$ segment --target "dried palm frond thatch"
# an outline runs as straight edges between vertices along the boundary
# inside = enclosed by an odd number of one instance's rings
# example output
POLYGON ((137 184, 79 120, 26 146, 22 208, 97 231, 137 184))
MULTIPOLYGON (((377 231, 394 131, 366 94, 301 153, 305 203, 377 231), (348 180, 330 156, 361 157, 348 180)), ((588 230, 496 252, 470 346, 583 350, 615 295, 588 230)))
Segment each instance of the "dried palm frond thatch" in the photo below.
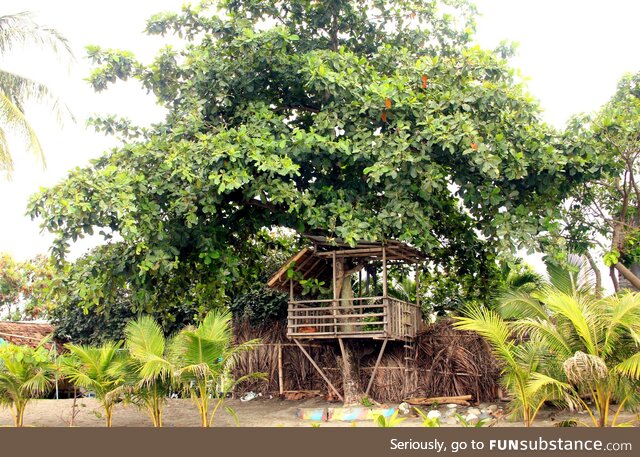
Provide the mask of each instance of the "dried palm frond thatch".
MULTIPOLYGON (((370 394, 371 398, 381 402, 398 402, 408 395, 436 396, 471 395, 478 401, 495 399, 498 386, 499 368, 487 345, 478 334, 453 329, 449 320, 442 320, 427 327, 416 339, 414 359, 417 361, 408 386, 405 382, 405 350, 402 343, 388 344, 375 376, 370 394)), ((326 384, 308 360, 294 344, 286 338, 286 322, 273 322, 260 327, 253 327, 246 323, 239 323, 234 327, 237 343, 260 337, 262 344, 254 351, 242 354, 237 361, 236 374, 242 375, 254 372, 263 372, 267 374, 268 381, 251 381, 241 385, 242 393, 250 391, 264 394, 276 394, 280 391, 278 367, 279 351, 281 351, 282 363, 283 390, 320 390, 328 393, 326 384)), ((341 389, 342 377, 336 356, 338 352, 336 344, 310 342, 304 346, 337 389, 341 389)), ((361 382, 366 386, 373 370, 378 353, 380 342, 369 341, 374 346, 361 360, 361 382)))

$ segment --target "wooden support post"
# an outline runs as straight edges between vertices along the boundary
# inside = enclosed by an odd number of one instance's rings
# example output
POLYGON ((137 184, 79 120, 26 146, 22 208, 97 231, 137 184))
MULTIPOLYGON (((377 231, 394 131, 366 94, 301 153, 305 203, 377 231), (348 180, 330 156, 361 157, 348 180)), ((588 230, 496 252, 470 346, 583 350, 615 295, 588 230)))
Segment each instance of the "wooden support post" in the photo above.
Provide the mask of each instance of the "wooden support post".
POLYGON ((338 332, 337 321, 337 311, 336 309, 339 304, 338 298, 339 300, 337 285, 337 266, 336 251, 334 250, 332 255, 333 271, 333 276, 332 280, 333 284, 333 297, 334 301, 332 305, 333 309, 332 313, 333 315, 334 325, 333 329, 335 334, 339 333, 338 332))
POLYGON ((292 334, 292 329, 291 325, 292 325, 297 322, 296 321, 291 319, 293 317, 294 311, 294 307, 293 303, 292 303, 294 299, 293 288, 293 283, 292 279, 289 279, 290 291, 290 296, 288 305, 287 310, 288 308, 287 318, 288 316, 287 325, 287 332, 288 336, 291 332, 292 334))
POLYGON ((293 280, 291 279, 289 280, 290 290, 290 302, 293 302, 294 298, 294 291, 293 280))
POLYGON ((278 344, 277 348, 278 352, 278 369, 279 387, 279 391, 280 395, 282 395, 284 391, 283 379, 282 348, 281 344, 278 344))
POLYGON ((419 295, 420 287, 420 263, 416 263, 416 277, 415 281, 416 285, 416 304, 419 308, 420 306, 420 293, 419 295))
POLYGON ((382 257, 383 279, 383 294, 382 294, 384 298, 388 298, 387 293, 387 268, 386 253, 386 249, 384 245, 383 244, 382 251, 382 257))
POLYGON ((374 380, 376 372, 378 368, 385 350, 388 340, 389 339, 384 339, 381 349, 373 369, 368 385, 364 394, 368 396, 374 380))
POLYGON ((316 363, 313 359, 299 342, 297 339, 293 339, 293 340, 303 353, 308 359, 312 365, 318 372, 328 385, 338 397, 342 401, 344 402, 344 398, 333 385, 321 369, 316 363))
POLYGON ((383 243, 382 250, 382 279, 383 285, 382 300, 385 312, 387 314, 384 320, 390 324, 385 324, 390 328, 391 334, 394 334, 394 323, 395 319, 391 311, 389 302, 387 294, 388 293, 387 286, 387 272, 386 249, 383 243))

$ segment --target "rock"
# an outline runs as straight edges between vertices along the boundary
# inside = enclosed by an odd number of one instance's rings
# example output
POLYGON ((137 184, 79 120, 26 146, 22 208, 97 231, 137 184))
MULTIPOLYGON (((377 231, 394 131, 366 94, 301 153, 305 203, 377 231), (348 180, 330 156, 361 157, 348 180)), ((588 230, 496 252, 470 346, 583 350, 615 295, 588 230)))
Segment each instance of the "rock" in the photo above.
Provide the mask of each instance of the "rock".
POLYGON ((481 413, 480 409, 473 407, 467 409, 467 413, 470 414, 477 416, 479 416, 481 413))
POLYGON ((487 403, 480 403, 478 406, 479 409, 483 409, 488 408, 489 404, 487 403))
POLYGON ((479 419, 479 418, 477 415, 473 414, 469 414, 465 417, 465 421, 470 425, 475 425, 478 423, 479 419))
POLYGON ((493 405, 489 405, 487 409, 492 412, 494 412, 498 410, 498 407, 499 406, 491 404, 493 405))
POLYGON ((398 410, 401 415, 407 415, 411 413, 412 409, 410 405, 408 403, 404 402, 398 406, 398 410))
POLYGON ((492 416, 490 414, 486 413, 483 413, 478 416, 479 420, 487 420, 492 419, 492 416))
POLYGON ((446 407, 450 409, 454 409, 458 407, 458 405, 454 404, 447 404, 446 407))
POLYGON ((455 425, 459 422, 457 418, 453 416, 449 416, 451 417, 446 418, 445 423, 449 425, 455 425))
POLYGON ((439 411, 435 410, 431 410, 427 415, 427 418, 432 419, 439 419, 443 416, 442 415, 439 411))

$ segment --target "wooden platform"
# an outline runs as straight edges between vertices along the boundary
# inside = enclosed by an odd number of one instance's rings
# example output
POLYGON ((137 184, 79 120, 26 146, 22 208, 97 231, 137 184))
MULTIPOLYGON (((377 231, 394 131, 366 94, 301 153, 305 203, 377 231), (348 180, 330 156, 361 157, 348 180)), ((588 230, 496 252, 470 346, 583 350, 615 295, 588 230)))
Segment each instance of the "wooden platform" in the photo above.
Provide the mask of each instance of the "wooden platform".
POLYGON ((379 296, 348 299, 335 299, 295 301, 289 301, 287 337, 297 339, 336 339, 341 338, 382 339, 402 341, 412 341, 417 333, 418 325, 421 320, 419 306, 395 298, 379 296))

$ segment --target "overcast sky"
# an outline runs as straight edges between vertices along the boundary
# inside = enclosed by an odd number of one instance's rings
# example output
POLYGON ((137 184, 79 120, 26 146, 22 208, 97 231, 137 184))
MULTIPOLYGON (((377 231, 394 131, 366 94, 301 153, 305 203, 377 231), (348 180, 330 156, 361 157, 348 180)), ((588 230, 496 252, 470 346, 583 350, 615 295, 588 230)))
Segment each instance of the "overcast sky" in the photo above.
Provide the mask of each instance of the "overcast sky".
MULTIPOLYGON (((147 18, 156 12, 179 9, 184 0, 113 0, 109 2, 58 0, 0 0, 0 15, 28 10, 34 13, 35 21, 55 28, 68 38, 76 56, 76 61, 63 65, 45 55, 22 52, 3 60, 0 64, 46 82, 62 97, 76 117, 77 123, 68 122, 60 128, 46 110, 30 107, 28 114, 45 150, 48 167, 43 171, 30 156, 21 153, 19 142, 13 144, 16 169, 11 182, 0 181, 0 252, 5 251, 22 260, 47 251, 51 238, 41 234, 37 223, 24 216, 27 198, 42 186, 49 186, 63 178, 69 169, 83 165, 115 144, 113 140, 94 133, 85 127, 85 119, 92 114, 112 113, 127 116, 140 123, 154 122, 162 115, 150 98, 134 83, 120 84, 101 94, 95 94, 84 79, 92 70, 85 56, 84 46, 90 44, 131 50, 144 61, 149 61, 163 43, 160 38, 145 36, 142 32, 147 18)), ((561 128, 571 114, 596 110, 614 94, 617 81, 624 73, 640 71, 640 55, 638 51, 637 22, 640 17, 640 0, 581 1, 574 0, 476 0, 481 16, 478 20, 477 40, 484 48, 495 48, 502 39, 519 42, 518 55, 512 62, 528 79, 529 90, 540 102, 547 122, 561 128)))

